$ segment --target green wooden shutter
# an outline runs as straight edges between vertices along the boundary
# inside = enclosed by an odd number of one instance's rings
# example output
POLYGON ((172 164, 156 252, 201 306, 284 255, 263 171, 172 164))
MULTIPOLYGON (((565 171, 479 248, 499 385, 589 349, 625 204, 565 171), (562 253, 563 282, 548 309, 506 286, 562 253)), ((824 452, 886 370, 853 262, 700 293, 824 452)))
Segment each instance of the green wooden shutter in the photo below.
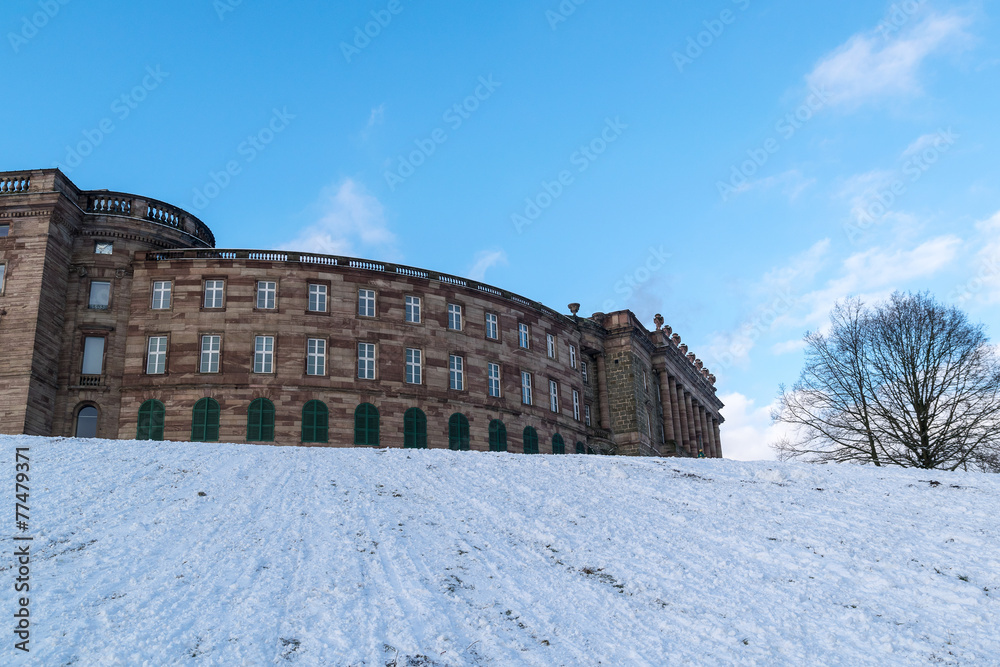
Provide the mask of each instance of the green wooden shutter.
POLYGON ((328 442, 328 410, 325 404, 320 401, 314 400, 306 403, 303 408, 302 417, 302 427, 301 440, 305 443, 324 443, 328 442))
POLYGON ((523 445, 525 454, 538 454, 538 438, 536 430, 532 427, 529 426, 524 429, 523 436, 523 445))
POLYGON ((355 436, 354 441, 355 445, 376 446, 379 444, 379 416, 377 408, 373 405, 366 403, 358 406, 355 411, 355 436))
POLYGON ((554 434, 552 441, 552 450, 553 454, 565 454, 565 445, 562 436, 559 434, 554 434))
POLYGON ((469 421, 462 413, 454 413, 449 420, 449 449, 465 451, 470 450, 469 421))

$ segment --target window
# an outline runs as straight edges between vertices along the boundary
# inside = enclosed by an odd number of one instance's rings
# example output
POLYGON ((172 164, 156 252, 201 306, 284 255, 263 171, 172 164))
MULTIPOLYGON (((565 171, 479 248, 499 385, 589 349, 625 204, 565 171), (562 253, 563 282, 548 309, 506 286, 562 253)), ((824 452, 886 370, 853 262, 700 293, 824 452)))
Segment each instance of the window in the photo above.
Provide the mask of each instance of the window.
POLYGON ((358 406, 355 411, 355 425, 354 444, 365 446, 377 446, 379 443, 379 414, 377 408, 373 405, 366 403, 358 406))
POLYGON ((488 393, 490 397, 501 397, 501 386, 500 365, 495 363, 488 363, 488 393))
POLYGON ((319 284, 309 284, 308 309, 311 312, 327 312, 327 299, 328 289, 327 285, 319 284))
POLYGON ((203 398, 198 401, 193 408, 191 441, 196 442, 211 442, 218 441, 219 434, 220 408, 218 402, 211 398, 203 398))
POLYGON ((274 405, 269 399, 259 398, 251 402, 248 410, 247 433, 247 442, 268 441, 274 441, 275 410, 274 405))
POLYGON ((574 370, 577 366, 576 347, 573 345, 569 345, 569 351, 570 365, 574 370))
POLYGON ((588 370, 588 365, 586 361, 581 361, 581 368, 582 378, 585 385, 589 385, 588 370))
POLYGON ((375 380, 375 344, 367 343, 358 343, 358 379, 375 380))
POLYGON ((586 453, 585 449, 585 445, 581 442, 577 442, 576 445, 576 454, 580 454, 581 455, 586 453))
POLYGON ((167 340, 167 336, 153 336, 148 339, 146 374, 153 375, 164 374, 166 370, 167 340))
POLYGON ((495 313, 486 313, 485 317, 486 333, 486 338, 494 340, 499 340, 498 317, 495 313))
POLYGON ((546 334, 547 350, 547 356, 554 359, 556 351, 555 338, 552 334, 546 334))
POLYGON ((589 404, 585 404, 584 409, 584 415, 585 425, 589 427, 591 426, 591 407, 589 404))
POLYGON ((102 374, 105 343, 105 337, 86 337, 84 341, 84 351, 81 372, 82 375, 89 376, 99 376, 102 374))
POLYGON ((360 289, 358 292, 358 315, 364 317, 375 317, 376 310, 375 291, 367 289, 360 289))
POLYGON ((406 348, 405 371, 405 382, 411 384, 421 384, 421 372, 422 368, 421 361, 421 349, 406 348))
POLYGON ((449 420, 449 449, 457 451, 468 451, 470 448, 469 423, 467 418, 462 413, 454 413, 449 420))
POLYGON ((643 384, 644 390, 648 390, 647 375, 646 371, 644 370, 643 369, 642 374, 643 384))
POLYGON ((307 375, 318 376, 322 376, 326 374, 326 349, 327 341, 324 339, 308 339, 307 344, 307 375))
POLYGON ((224 300, 225 280, 207 280, 205 283, 205 291, 204 308, 222 308, 224 304, 224 300))
POLYGON ((79 411, 77 416, 75 437, 82 438, 93 438, 97 437, 98 416, 98 410, 92 406, 84 406, 79 411))
POLYGON ((556 381, 550 379, 549 383, 550 401, 550 410, 555 413, 559 413, 558 390, 558 385, 556 381))
POLYGON ((2 224, 4 225, 0 225, 0 238, 6 237, 9 236, 9 231, 10 227, 9 224, 2 224))
POLYGON ((552 440, 552 454, 565 454, 565 444, 563 439, 560 434, 554 434, 552 440))
POLYGON ((520 322, 518 326, 519 347, 525 349, 529 349, 530 343, 530 330, 528 325, 520 322))
POLYGON ((507 436, 505 426, 502 421, 495 419, 490 421, 489 430, 489 445, 490 451, 497 452, 507 452, 507 436))
POLYGON ((538 437, 537 432, 533 427, 529 426, 523 430, 523 450, 525 454, 539 454, 538 443, 538 437))
POLYGON ((426 434, 427 421, 425 413, 421 410, 417 408, 410 408, 404 414, 404 448, 408 448, 427 449, 427 432, 426 434))
POLYGON ((651 413, 648 408, 646 411, 646 418, 647 416, 645 427, 646 434, 648 438, 652 439, 651 425, 652 421, 652 417, 651 413))
POLYGON ((171 305, 171 299, 172 283, 169 281, 153 281, 152 302, 151 308, 157 310, 170 309, 171 305))
POLYGON ((204 335, 202 338, 200 368, 200 373, 218 373, 220 369, 221 343, 221 336, 215 335, 204 335))
POLYGON ((450 355, 449 362, 450 389, 460 391, 464 390, 464 361, 463 357, 455 355, 450 355))
POLYGON ((272 281, 257 281, 257 288, 256 309, 275 309, 276 305, 276 282, 272 281))
POLYGON ((107 281, 91 281, 88 308, 98 310, 107 310, 110 302, 111 283, 107 281))
POLYGON ((274 336, 256 336, 255 341, 254 368, 253 372, 259 374, 269 374, 273 372, 274 352, 274 336))
POLYGON ((148 400, 141 405, 138 414, 137 435, 136 440, 143 440, 162 441, 164 436, 165 409, 162 403, 157 400, 148 400))
POLYGON ((573 411, 574 419, 578 421, 580 420, 580 406, 579 393, 575 388, 572 392, 573 402, 573 411))
POLYGON ((528 405, 532 405, 532 391, 531 374, 527 372, 521 372, 522 386, 522 403, 528 405))
POLYGON ((113 242, 95 242, 95 254, 108 255, 113 254, 113 242))
POLYGON ((324 443, 328 442, 328 409, 324 402, 316 400, 310 400, 304 406, 302 412, 302 418, 301 441, 304 443, 324 443))
POLYGON ((5 280, 5 271, 6 265, 0 262, 0 294, 3 294, 4 290, 5 280))
POLYGON ((421 300, 419 297, 411 296, 405 296, 405 321, 409 323, 421 323, 421 300))
POLYGON ((448 329, 459 331, 462 330, 462 306, 455 304, 448 304, 448 329))

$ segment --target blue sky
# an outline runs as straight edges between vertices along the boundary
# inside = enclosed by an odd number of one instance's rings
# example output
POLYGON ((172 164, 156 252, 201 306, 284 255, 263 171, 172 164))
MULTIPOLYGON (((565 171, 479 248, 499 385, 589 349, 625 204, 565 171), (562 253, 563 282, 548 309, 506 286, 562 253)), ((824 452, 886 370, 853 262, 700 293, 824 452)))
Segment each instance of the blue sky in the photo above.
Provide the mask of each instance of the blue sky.
POLYGON ((940 299, 958 304, 1000 338, 1000 1, 950 3, 937 1, 806 3, 787 0, 644 1, 614 3, 598 0, 421 3, 404 0, 344 3, 202 0, 155 5, 89 0, 8 0, 0 6, 0 66, 4 73, 0 170, 61 166, 80 187, 140 193, 186 208, 212 226, 221 247, 292 247, 391 260, 485 280, 563 310, 579 301, 585 314, 630 307, 649 327, 659 311, 716 375, 726 414, 725 453, 738 458, 769 458, 768 441, 780 435, 766 416, 780 383, 793 384, 802 365, 801 335, 824 325, 833 303, 853 293, 875 301, 896 290, 932 290, 940 299))

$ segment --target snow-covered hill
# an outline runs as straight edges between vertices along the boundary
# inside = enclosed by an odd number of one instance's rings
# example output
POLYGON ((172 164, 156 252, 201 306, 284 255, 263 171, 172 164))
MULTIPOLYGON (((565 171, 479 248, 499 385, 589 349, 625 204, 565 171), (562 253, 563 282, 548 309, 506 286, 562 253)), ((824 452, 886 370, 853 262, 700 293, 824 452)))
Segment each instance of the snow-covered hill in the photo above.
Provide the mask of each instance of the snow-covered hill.
MULTIPOLYGON (((0 654, 2 664, 75 665, 599 665, 1000 664, 1000 476, 707 460, 663 460, 431 451, 277 448, 269 446, 68 440, 0 436, 7 506, 14 508, 14 446, 30 446, 31 653, 16 652, 9 629, 0 654)), ((13 517, 3 537, 4 614, 10 620, 15 598, 12 588, 13 517)))

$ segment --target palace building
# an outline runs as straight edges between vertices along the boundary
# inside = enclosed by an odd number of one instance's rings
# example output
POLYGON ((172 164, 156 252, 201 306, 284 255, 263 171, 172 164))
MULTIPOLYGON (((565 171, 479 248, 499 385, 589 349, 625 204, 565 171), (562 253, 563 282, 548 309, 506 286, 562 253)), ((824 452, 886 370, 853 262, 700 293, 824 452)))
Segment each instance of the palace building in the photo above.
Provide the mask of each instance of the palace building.
POLYGON ((722 457, 720 408, 712 375, 658 314, 651 332, 629 310, 579 317, 576 303, 567 315, 506 290, 456 276, 391 263, 301 252, 219 249, 208 226, 187 212, 147 197, 103 190, 81 191, 58 169, 0 173, 0 433, 156 440, 255 442, 281 445, 423 447, 521 452, 722 457))

